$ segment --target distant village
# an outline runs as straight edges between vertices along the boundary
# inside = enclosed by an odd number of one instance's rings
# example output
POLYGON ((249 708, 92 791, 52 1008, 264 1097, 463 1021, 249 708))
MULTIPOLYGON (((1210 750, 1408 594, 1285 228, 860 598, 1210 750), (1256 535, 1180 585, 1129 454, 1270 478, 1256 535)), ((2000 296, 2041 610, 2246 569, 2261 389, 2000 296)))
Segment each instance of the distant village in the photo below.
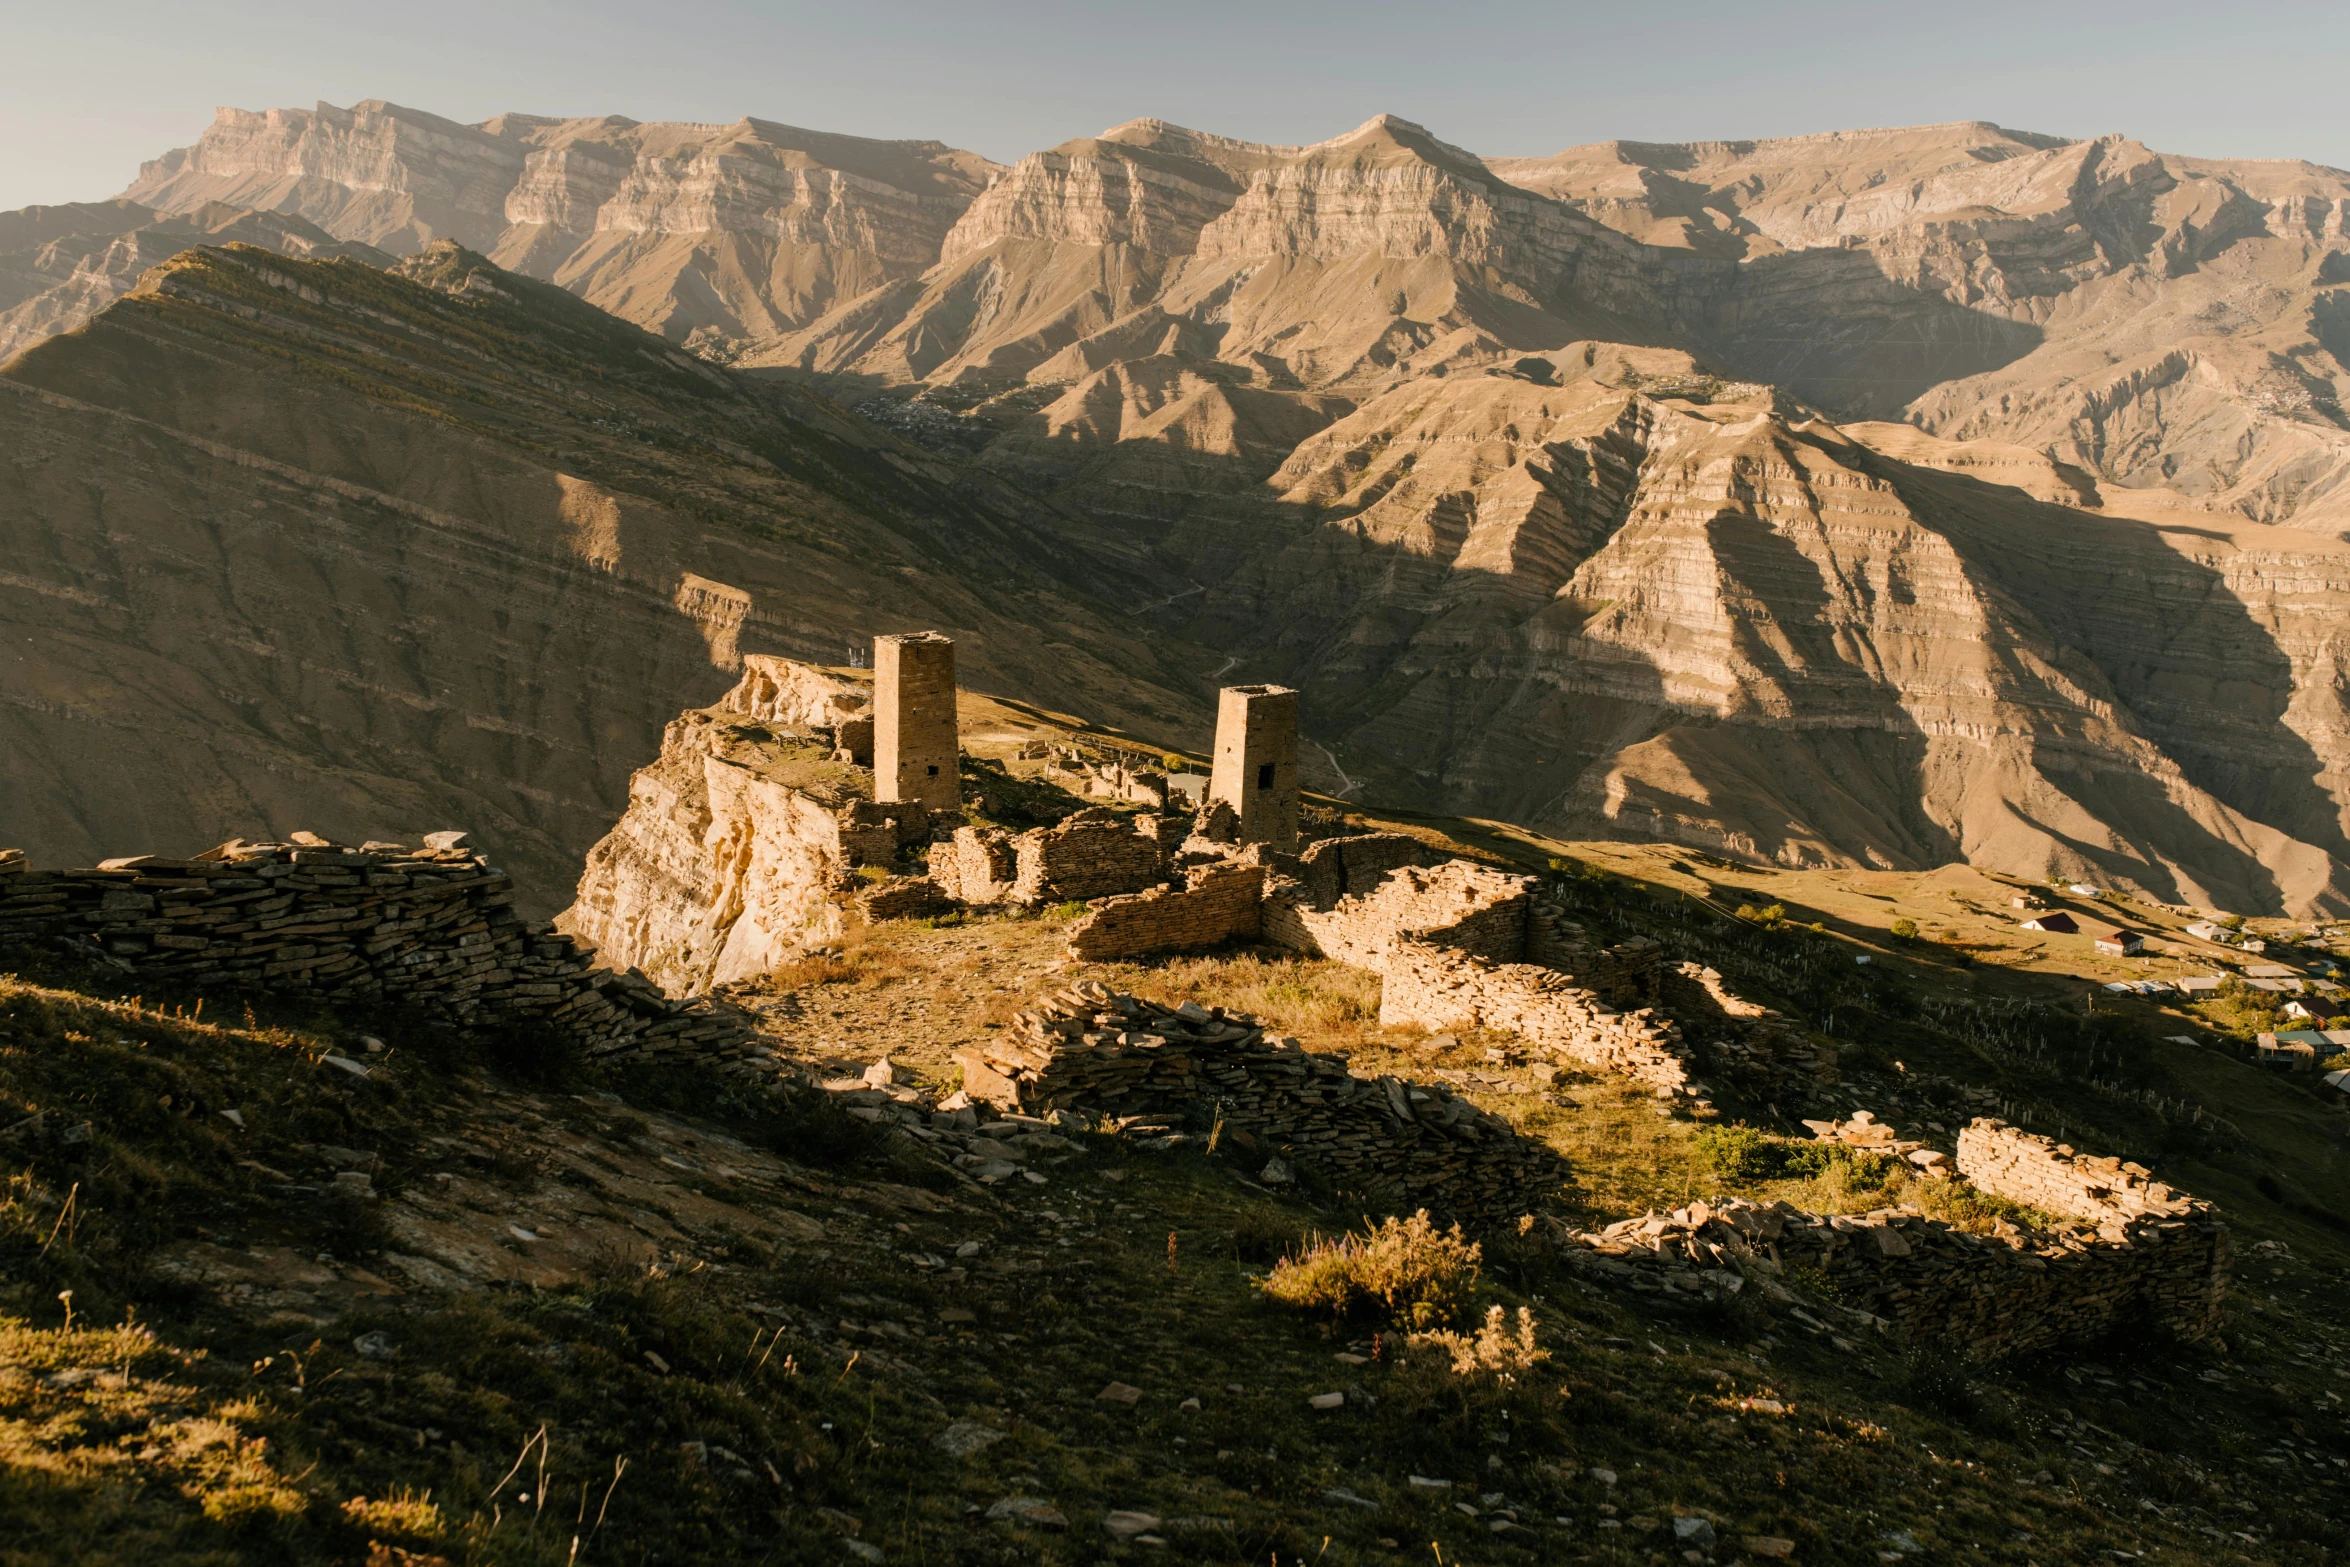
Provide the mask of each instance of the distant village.
MULTIPOLYGON (((2186 1004, 2227 994, 2263 993, 2284 999, 2273 1007, 2283 1021, 2305 1025, 2257 1032, 2252 1046, 2260 1063, 2285 1071, 2314 1072, 2327 1065, 2322 1081, 2331 1088, 2350 1095, 2350 1066, 2334 1060, 2350 1052, 2350 994, 2337 979, 2339 964, 2298 944, 2288 950, 2295 963, 2267 960, 2270 942, 2248 932, 2240 916, 2200 917, 2164 935, 2171 937, 2169 957, 2184 960, 2202 957, 2176 938, 2225 949, 2225 969, 2208 973, 2104 982, 2102 989, 2110 993, 2176 997, 2186 1004)), ((2023 891, 2011 898, 2022 931, 2088 937, 2098 954, 2132 959, 2149 955, 2147 934, 2112 922, 2077 915, 2036 892, 2023 891)), ((2075 882, 2061 889, 2076 898, 2105 900, 2108 890, 2075 882)), ((2317 943, 2350 932, 2350 927, 2321 927, 2306 933, 2304 940, 2317 943)), ((2173 1042, 2198 1043, 2196 1036, 2180 1036, 2173 1042)))

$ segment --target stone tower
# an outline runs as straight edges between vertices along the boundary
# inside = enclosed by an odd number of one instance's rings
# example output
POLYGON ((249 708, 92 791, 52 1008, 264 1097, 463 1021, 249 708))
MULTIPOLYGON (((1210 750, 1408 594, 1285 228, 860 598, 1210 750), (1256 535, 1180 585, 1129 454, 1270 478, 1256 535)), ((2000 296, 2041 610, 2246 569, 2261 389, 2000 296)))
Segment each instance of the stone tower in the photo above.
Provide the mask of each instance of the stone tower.
POLYGON ((1293 689, 1273 686, 1222 687, 1209 797, 1227 803, 1238 817, 1241 842, 1263 842, 1281 851, 1295 851, 1299 826, 1299 792, 1297 766, 1297 694, 1293 689))
POLYGON ((924 632, 876 637, 874 647, 875 688, 873 749, 876 802, 918 802, 941 814, 960 810, 954 641, 939 632, 924 632))

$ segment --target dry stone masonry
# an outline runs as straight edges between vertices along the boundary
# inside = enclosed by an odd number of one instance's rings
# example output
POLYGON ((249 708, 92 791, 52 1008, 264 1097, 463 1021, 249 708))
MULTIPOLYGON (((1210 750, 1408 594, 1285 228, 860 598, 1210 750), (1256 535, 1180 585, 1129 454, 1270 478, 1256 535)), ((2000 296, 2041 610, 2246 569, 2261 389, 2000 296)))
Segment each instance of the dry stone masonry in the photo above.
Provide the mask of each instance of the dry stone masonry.
POLYGON ((1186 870, 1182 887, 1156 887, 1141 893, 1103 899, 1070 930, 1069 949, 1073 956, 1085 961, 1107 961, 1158 952, 1203 950, 1236 940, 1254 940, 1260 936, 1265 870, 1258 864, 1231 859, 1186 870))
POLYGON ((1129 817, 1098 807, 1078 811, 1058 824, 1013 835, 999 828, 960 827, 948 841, 931 845, 929 875, 943 895, 970 906, 1019 905, 1088 900, 1133 892, 1165 880, 1171 846, 1159 817, 1129 817))
POLYGON ((2114 1158, 2079 1154, 2072 1148, 1990 1118, 1978 1117, 1959 1133, 1957 1166, 1975 1186, 2011 1201, 2100 1226, 2100 1230, 2123 1230, 2142 1221, 2194 1221, 2209 1216, 2209 1206, 2154 1180, 2146 1167, 2114 1158))
POLYGON ((1222 687, 1209 798, 1225 803, 1238 817, 1241 840, 1287 851, 1296 848, 1299 825, 1299 791, 1296 756, 1298 695, 1293 689, 1271 686, 1222 687))
MULTIPOLYGON (((1883 1326, 1987 1361, 2091 1339, 2124 1325, 2149 1324, 2189 1342, 2208 1342, 2217 1335, 2232 1255, 2229 1234, 2212 1207, 2152 1182, 2140 1167, 2090 1158, 1992 1120, 1977 1119, 1959 1137, 1958 1172, 1983 1192, 2073 1217, 2040 1229, 2000 1219, 1990 1235, 1971 1233, 1904 1208, 1824 1217, 1781 1203, 1699 1203, 1572 1237, 1573 1255, 1600 1277, 1641 1289, 1730 1296, 1749 1286, 1782 1305, 1795 1306, 1789 1283, 1807 1283, 1836 1304, 1820 1311, 1864 1327, 1883 1326)), ((1909 1145, 1878 1123, 1862 1121, 1856 1146, 1909 1145)), ((1832 1324, 1795 1307, 1790 1315, 1823 1334, 1832 1324)))
POLYGON ((0 857, 0 918, 0 953, 66 949, 143 978, 202 989, 270 993, 336 1005, 389 1004, 468 1036, 531 1024, 553 1029, 594 1057, 737 1061, 755 1053, 749 1027, 721 1008, 668 1000, 643 974, 595 968, 595 952, 548 925, 526 921, 513 910, 509 880, 453 833, 431 834, 421 849, 374 842, 354 851, 304 833, 291 843, 229 843, 190 860, 145 856, 107 861, 93 869, 27 873, 13 850, 0 857))
POLYGON ((1118 1118, 1194 1115, 1223 1122, 1218 1138, 1250 1153, 1310 1164, 1336 1185, 1403 1208, 1421 1207, 1485 1228, 1512 1222, 1561 1185, 1566 1171, 1555 1153, 1439 1085, 1353 1076, 1344 1057, 1307 1051, 1293 1038, 1269 1038, 1261 1022, 1246 1014, 1187 1003, 1171 1009, 1085 981, 1018 1015, 1010 1036, 961 1055, 967 1092, 976 1100, 1034 1115, 1073 1110, 1118 1118))
POLYGON ((936 631, 876 637, 874 647, 874 797, 883 803, 918 802, 939 815, 954 815, 961 807, 954 643, 936 631))

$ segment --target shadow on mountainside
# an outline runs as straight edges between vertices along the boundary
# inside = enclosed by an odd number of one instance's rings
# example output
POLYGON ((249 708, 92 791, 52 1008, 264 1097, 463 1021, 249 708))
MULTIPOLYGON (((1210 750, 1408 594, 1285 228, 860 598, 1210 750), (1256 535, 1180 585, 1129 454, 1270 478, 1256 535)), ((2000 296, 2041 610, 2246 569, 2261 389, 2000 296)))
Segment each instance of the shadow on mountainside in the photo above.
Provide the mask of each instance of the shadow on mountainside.
MULTIPOLYGON (((2350 860, 2342 803, 2319 782, 2329 765, 2286 720, 2294 699, 2295 671, 2274 630, 2230 585, 2223 570, 2178 551, 2152 524, 2096 516, 2039 501, 1961 474, 1895 465, 1920 514, 1965 548, 1970 568, 2033 620, 2054 646, 2075 653, 2110 683, 2131 724, 2176 762, 2187 781, 2240 814, 2321 850, 2339 865, 2350 860)), ((2147 809, 2168 818, 2177 807, 2148 801, 2147 809)), ((2188 530, 2219 542, 2229 535, 2188 530)), ((1864 466, 1890 463, 1872 454, 1864 466)))
MULTIPOLYGON (((1547 597, 1527 613, 1522 583, 1459 561, 1442 525, 1416 548, 1375 540, 1343 518, 1259 503, 1189 527, 1223 534, 1200 595, 1164 611, 1193 645, 1228 650, 1221 680, 1278 679, 1306 692, 1306 732, 1332 743, 1356 800, 1398 798, 1565 832, 1657 836, 1768 862, 1920 868, 2000 851, 1996 836, 2041 843, 2173 902, 2190 894, 2260 910, 2320 891, 2325 873, 2279 879, 2290 845, 2246 843, 2101 744, 2083 748, 2064 717, 2017 736, 1936 735, 1920 725, 1863 622, 1839 625, 1825 561, 1758 513, 1758 496, 1734 485, 1704 528, 1713 590, 1736 611, 1728 635, 1742 674, 1730 714, 1676 705, 1664 669, 1645 648, 1581 634, 1595 607, 1547 597)), ((2187 782, 2245 816, 2339 859, 2346 855, 2313 751, 2280 723, 2291 691, 2289 664, 2215 572, 2166 549, 2155 531, 2040 503, 2004 486, 1843 452, 1851 466, 1891 482, 1942 539, 2012 645, 1995 667, 2011 701, 2044 701, 2034 661, 2051 657, 2078 701, 2113 704, 2112 720, 2177 758, 2187 782), (2231 708, 2221 735, 2184 718, 2155 666, 2129 641, 2173 602, 2196 603, 2204 628, 2179 662, 2255 659, 2260 700, 2231 708), (2149 585, 2134 607, 2104 602, 2134 575, 2149 585), (2232 777, 2214 761, 2239 743, 2250 757, 2232 777), (2060 638, 2048 628, 2085 620, 2088 637, 2060 638), (2057 547, 2094 528, 2098 548, 2057 547)), ((1863 596, 1911 592, 1898 568, 1886 583, 1845 588, 1863 596)), ((2002 866, 2040 876, 2045 863, 2002 866)))
POLYGON ((1711 356, 1742 378, 1778 385, 1841 417, 1894 418, 1915 398, 1939 384, 1998 369, 2035 351, 2045 339, 2041 328, 1960 304, 1888 277, 1869 252, 1815 247, 1741 262, 1727 293, 1706 305, 1699 327, 1711 356))

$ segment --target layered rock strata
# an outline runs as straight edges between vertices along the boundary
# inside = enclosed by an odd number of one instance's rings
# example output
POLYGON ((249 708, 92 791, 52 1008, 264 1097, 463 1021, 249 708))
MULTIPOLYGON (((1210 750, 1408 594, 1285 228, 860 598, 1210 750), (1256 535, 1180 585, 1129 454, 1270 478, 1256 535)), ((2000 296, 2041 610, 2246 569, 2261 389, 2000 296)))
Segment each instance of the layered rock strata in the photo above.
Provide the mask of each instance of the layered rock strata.
POLYGON ((949 230, 996 169, 987 160, 928 141, 873 141, 746 119, 723 125, 636 122, 615 116, 560 119, 508 114, 469 126, 379 100, 254 113, 224 107, 197 143, 147 163, 124 196, 173 215, 215 204, 302 217, 329 233, 402 256, 451 238, 517 271, 548 280, 669 339, 729 355, 811 322, 831 307, 933 265, 949 230))
POLYGON ((1007 1037, 964 1055, 965 1087, 975 1098, 1032 1113, 1064 1108, 1123 1118, 1149 1114, 1211 1117, 1224 1123, 1217 1138, 1310 1164, 1339 1188, 1401 1207, 1420 1207, 1480 1228, 1499 1228, 1540 1204, 1564 1179, 1565 1167, 1553 1152, 1439 1085, 1352 1076, 1343 1057, 1306 1052, 1294 1039, 1270 1038, 1253 1016, 1189 1003, 1170 1009, 1087 981, 1020 1013, 1007 1037))
POLYGON ((387 266, 392 258, 368 245, 342 240, 302 218, 217 204, 167 216, 131 201, 33 207, 0 214, 0 363, 48 337, 72 330, 132 290, 144 272, 193 245, 240 243, 302 259, 340 258, 387 266))
POLYGON ((379 842, 354 850, 324 843, 231 843, 193 860, 140 855, 81 870, 27 872, 20 857, 0 860, 0 951, 76 953, 139 977, 203 992, 269 993, 333 1006, 388 1005, 472 1039, 515 1028, 545 1027, 597 1059, 739 1061, 755 1054, 747 1022, 721 1009, 669 1000, 641 974, 596 967, 596 952, 549 925, 518 916, 509 879, 451 832, 421 850, 379 842))

